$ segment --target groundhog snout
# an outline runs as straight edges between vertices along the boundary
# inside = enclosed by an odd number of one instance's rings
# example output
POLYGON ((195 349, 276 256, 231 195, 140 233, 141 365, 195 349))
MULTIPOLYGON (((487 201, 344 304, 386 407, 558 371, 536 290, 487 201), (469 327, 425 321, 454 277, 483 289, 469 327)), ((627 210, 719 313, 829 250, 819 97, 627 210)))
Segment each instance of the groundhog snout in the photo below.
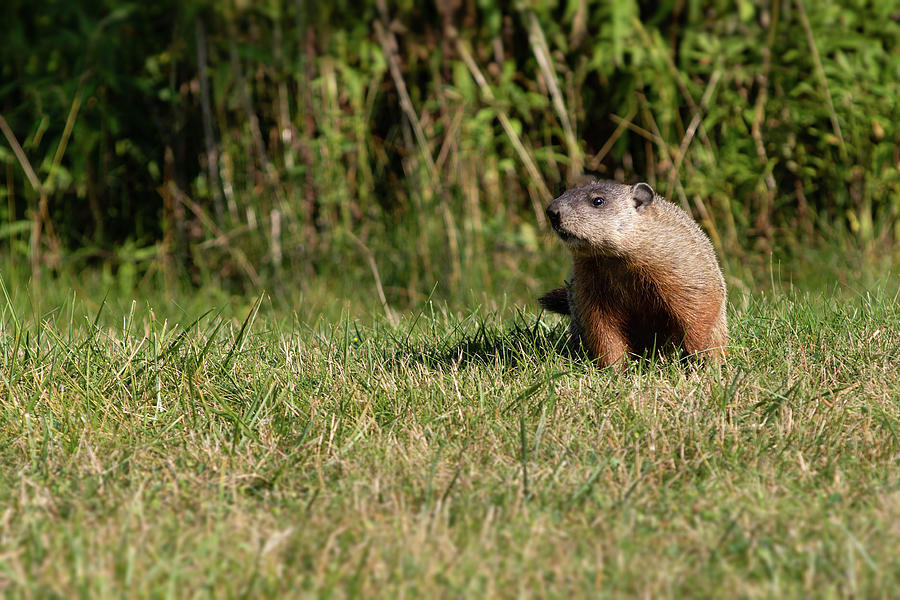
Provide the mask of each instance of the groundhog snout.
POLYGON ((546 210, 546 214, 554 230, 558 230, 560 226, 560 221, 561 219, 559 210, 555 203, 551 203, 546 210))

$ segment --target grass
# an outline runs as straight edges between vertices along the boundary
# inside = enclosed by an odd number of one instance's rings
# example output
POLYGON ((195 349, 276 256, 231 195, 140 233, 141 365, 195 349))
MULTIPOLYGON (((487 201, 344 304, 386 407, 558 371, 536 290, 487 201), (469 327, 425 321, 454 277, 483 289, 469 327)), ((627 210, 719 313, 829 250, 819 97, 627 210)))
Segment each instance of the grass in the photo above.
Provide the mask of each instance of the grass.
POLYGON ((900 589, 900 330, 896 280, 884 280, 866 293, 843 288, 811 295, 784 288, 731 298, 731 352, 725 367, 699 367, 668 360, 634 361, 624 373, 597 369, 556 351, 564 323, 511 305, 455 311, 427 301, 392 325, 386 318, 313 320, 275 310, 266 296, 207 312, 194 300, 183 310, 142 302, 129 309, 121 299, 45 297, 39 310, 22 286, 0 298, 0 527, 0 592, 10 597, 207 596, 511 597, 610 596, 736 596, 895 597, 900 589))

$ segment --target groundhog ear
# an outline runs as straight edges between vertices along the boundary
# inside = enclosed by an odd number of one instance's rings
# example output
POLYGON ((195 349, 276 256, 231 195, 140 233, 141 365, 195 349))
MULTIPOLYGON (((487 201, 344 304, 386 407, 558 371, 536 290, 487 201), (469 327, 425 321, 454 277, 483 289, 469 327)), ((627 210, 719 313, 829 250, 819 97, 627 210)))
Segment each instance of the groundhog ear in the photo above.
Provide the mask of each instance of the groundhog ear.
POLYGON ((633 186, 632 193, 632 197, 635 203, 635 208, 639 210, 644 208, 653 201, 655 194, 653 189, 649 184, 641 182, 633 186))

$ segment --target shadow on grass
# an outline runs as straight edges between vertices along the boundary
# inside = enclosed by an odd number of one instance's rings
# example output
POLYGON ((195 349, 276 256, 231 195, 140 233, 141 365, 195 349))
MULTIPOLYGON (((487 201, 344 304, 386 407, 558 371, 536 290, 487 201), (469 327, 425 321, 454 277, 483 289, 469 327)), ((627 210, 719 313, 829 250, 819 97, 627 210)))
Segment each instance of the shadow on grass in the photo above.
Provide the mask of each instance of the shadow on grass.
MULTIPOLYGON (((571 343, 568 332, 569 319, 548 319, 543 312, 533 317, 518 314, 511 327, 483 321, 475 322, 460 322, 443 338, 435 336, 426 341, 395 340, 400 349, 392 352, 389 361, 394 369, 418 364, 431 368, 499 365, 511 369, 529 368, 546 361, 557 361, 561 358, 589 365, 591 361, 581 343, 571 343)), ((617 371, 637 369, 643 371, 649 368, 676 366, 682 369, 697 369, 708 363, 698 356, 686 354, 681 349, 667 344, 631 356, 617 371)))
POLYGON ((465 367, 472 365, 498 364, 512 368, 532 365, 538 361, 561 355, 568 357, 580 356, 580 351, 571 349, 568 340, 568 319, 551 324, 542 318, 543 312, 532 320, 522 315, 517 316, 512 326, 506 328, 481 321, 473 328, 465 328, 462 323, 445 337, 430 344, 417 344, 399 340, 401 348, 393 354, 393 365, 421 364, 433 368, 444 366, 465 367))

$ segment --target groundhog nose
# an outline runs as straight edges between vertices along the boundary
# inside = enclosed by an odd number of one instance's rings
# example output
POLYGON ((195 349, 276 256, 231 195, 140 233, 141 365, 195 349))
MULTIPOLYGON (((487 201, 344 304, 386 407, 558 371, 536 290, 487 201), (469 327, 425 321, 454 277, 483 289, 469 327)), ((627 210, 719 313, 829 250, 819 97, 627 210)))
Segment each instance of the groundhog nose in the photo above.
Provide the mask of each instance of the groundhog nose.
POLYGON ((554 229, 558 229, 560 222, 560 214, 558 210, 551 204, 546 210, 546 214, 551 224, 554 229))

